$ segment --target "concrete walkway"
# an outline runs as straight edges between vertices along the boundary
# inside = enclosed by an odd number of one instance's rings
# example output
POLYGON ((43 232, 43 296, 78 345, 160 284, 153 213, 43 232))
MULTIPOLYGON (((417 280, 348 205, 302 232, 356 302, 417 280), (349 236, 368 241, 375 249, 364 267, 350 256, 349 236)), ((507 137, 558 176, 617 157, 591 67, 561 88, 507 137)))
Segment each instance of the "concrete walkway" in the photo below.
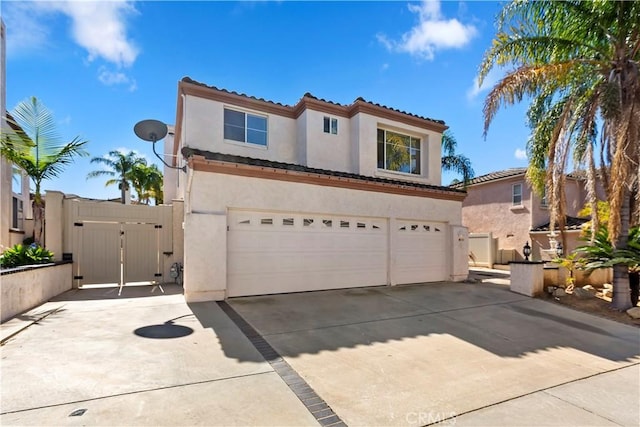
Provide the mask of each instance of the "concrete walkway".
POLYGON ((186 304, 177 287, 165 286, 166 295, 150 291, 150 287, 124 288, 122 297, 117 297, 117 289, 99 289, 72 291, 8 324, 2 324, 3 332, 27 325, 42 312, 50 315, 16 334, 2 345, 0 425, 168 425, 319 425, 284 382, 215 303, 186 304), (176 336, 172 338, 148 338, 144 336, 176 336), (76 410, 83 415, 70 416, 76 410))
MULTIPOLYGON (((233 299, 228 302, 296 372, 347 425, 423 425, 441 422, 460 425, 640 425, 640 330, 541 301, 520 296, 497 284, 441 284, 357 289, 233 299)), ((2 345, 0 425, 319 425, 318 421, 296 395, 286 374, 264 361, 264 348, 257 350, 217 303, 186 304, 178 288, 164 287, 168 294, 150 293, 150 287, 126 288, 120 298, 115 289, 74 290, 15 320, 2 325, 2 337, 13 335, 2 345)))

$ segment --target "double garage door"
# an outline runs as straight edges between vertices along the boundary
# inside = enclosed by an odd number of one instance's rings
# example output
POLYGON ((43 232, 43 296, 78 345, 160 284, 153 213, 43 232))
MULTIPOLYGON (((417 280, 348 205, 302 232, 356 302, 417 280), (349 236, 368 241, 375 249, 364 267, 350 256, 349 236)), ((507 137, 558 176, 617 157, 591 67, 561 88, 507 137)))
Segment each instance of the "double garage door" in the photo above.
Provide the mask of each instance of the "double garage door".
POLYGON ((445 224, 421 221, 395 221, 391 231, 388 219, 311 214, 296 214, 238 211, 230 211, 228 218, 227 291, 228 297, 382 285, 389 284, 391 269, 397 284, 438 281, 447 279, 445 224))

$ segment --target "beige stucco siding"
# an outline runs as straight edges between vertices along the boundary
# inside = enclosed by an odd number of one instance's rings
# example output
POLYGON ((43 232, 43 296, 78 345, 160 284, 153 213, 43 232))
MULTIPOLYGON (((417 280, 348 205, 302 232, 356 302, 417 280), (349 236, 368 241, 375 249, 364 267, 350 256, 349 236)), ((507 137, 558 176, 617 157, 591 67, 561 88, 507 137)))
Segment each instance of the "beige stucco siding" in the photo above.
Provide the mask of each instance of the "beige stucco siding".
POLYGON ((183 128, 183 140, 186 146, 203 150, 247 157, 290 163, 297 163, 297 136, 295 119, 234 106, 214 101, 187 95, 183 128), (268 129, 267 147, 224 139, 224 107, 256 115, 267 117, 268 129))
MULTIPOLYGON (((274 180, 195 171, 193 175, 188 213, 185 218, 185 286, 185 296, 191 301, 225 298, 227 285, 227 216, 230 209, 256 211, 304 213, 374 217, 389 221, 391 230, 396 221, 406 219, 437 221, 446 224, 447 243, 442 249, 449 252, 447 270, 452 278, 458 279, 466 277, 466 232, 461 227, 461 202, 374 192, 274 180), (462 256, 454 251, 454 247, 462 251, 462 256)), ((392 258, 389 265, 395 264, 392 258)), ((391 257, 395 253, 390 249, 391 257)))

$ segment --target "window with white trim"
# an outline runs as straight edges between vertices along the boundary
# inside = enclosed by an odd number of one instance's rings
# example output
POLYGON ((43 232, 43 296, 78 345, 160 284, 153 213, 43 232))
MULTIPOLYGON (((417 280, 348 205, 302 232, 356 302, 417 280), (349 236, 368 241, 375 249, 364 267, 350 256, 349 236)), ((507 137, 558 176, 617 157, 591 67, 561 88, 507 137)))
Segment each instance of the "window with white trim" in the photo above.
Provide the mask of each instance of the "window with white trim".
POLYGON ((324 116, 323 121, 323 129, 324 133, 328 133, 332 134, 337 135, 338 131, 338 120, 339 119, 326 116, 324 116))
POLYGON ((515 206, 521 206, 522 204, 522 184, 518 183, 520 184, 514 184, 512 187, 512 205, 515 206))
POLYGON ((224 108, 224 139, 263 146, 267 147, 267 117, 224 108))
POLYGON ((419 138, 383 129, 378 129, 377 134, 377 167, 380 169, 417 175, 421 175, 421 142, 419 138))
POLYGON ((546 192, 546 189, 543 189, 543 193, 540 202, 540 206, 543 208, 548 208, 548 204, 546 192))

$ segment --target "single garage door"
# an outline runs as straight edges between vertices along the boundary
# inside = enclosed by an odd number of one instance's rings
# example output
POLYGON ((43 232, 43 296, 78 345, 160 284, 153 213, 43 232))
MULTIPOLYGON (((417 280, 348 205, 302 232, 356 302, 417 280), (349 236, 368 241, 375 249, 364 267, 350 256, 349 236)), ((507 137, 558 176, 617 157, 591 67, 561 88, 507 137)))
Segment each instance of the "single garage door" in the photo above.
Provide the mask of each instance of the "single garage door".
POLYGON ((341 288, 383 285, 388 283, 388 265, 387 220, 379 219, 326 215, 235 211, 231 210, 228 216, 227 288, 229 297, 341 288))
POLYGON ((449 278, 448 272, 447 253, 446 224, 437 222, 411 221, 397 221, 395 262, 396 270, 396 283, 401 284, 443 281, 449 278))

